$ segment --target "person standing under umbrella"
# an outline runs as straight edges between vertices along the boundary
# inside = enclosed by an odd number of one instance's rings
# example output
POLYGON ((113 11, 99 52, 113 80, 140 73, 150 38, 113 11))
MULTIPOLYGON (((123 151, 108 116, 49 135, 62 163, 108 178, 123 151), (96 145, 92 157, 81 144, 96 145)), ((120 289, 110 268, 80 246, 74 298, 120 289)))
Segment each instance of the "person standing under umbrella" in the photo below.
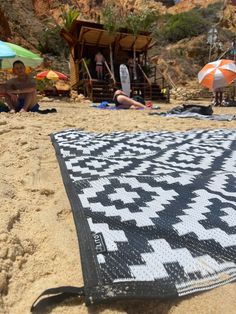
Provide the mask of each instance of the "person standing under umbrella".
POLYGON ((214 98, 214 106, 222 106, 223 100, 223 92, 224 92, 223 88, 217 88, 213 90, 214 98))
POLYGON ((236 66, 235 61, 226 59, 221 59, 216 61, 208 63, 199 71, 198 76, 199 83, 203 86, 213 91, 214 95, 214 103, 217 107, 223 105, 223 88, 231 84, 236 78, 236 66))
POLYGON ((8 106, 10 110, 10 113, 23 112, 32 111, 36 112, 39 108, 36 98, 36 83, 34 79, 29 76, 26 72, 26 68, 23 62, 17 59, 13 64, 13 73, 17 76, 9 80, 4 84, 5 92, 5 99, 8 106))

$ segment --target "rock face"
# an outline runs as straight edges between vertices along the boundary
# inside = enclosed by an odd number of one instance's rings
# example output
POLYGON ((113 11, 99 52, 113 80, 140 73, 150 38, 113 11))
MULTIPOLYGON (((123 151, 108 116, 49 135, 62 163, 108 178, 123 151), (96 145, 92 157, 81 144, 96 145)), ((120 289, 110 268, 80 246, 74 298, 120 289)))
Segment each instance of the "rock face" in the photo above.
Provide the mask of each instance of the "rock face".
MULTIPOLYGON (((29 47, 37 47, 37 43, 40 33, 44 32, 45 26, 52 27, 56 26, 49 24, 53 22, 58 23, 61 12, 61 9, 65 4, 77 7, 80 13, 80 18, 85 18, 92 21, 98 21, 102 8, 107 1, 108 0, 71 0, 67 1, 63 0, 30 0, 26 1, 22 0, 12 1, 0 1, 0 37, 4 40, 8 39, 17 42, 27 42, 29 47)), ((161 14, 166 12, 174 14, 190 10, 197 6, 204 7, 216 2, 222 2, 222 8, 225 7, 223 11, 222 24, 226 27, 235 27, 236 21, 235 6, 230 5, 231 0, 182 0, 176 4, 174 0, 162 0, 157 1, 153 0, 146 1, 140 0, 118 0, 114 3, 119 6, 124 8, 127 10, 142 10, 143 7, 148 8, 156 8, 161 14)))
MULTIPOLYGON (((213 3, 220 2, 220 0, 181 0, 181 1, 177 3, 174 7, 172 7, 167 11, 170 13, 174 14, 183 12, 188 11, 196 7, 206 7, 213 3)), ((222 3, 224 2, 222 1, 221 1, 222 3)))
POLYGON ((11 35, 11 30, 9 25, 8 20, 4 13, 4 12, 1 8, 0 6, 0 17, 1 15, 0 24, 0 33, 2 40, 7 40, 8 37, 11 37, 12 33, 11 35))
MULTIPOLYGON (((0 38, 5 40, 8 39, 20 44, 21 43, 28 44, 25 46, 30 48, 34 47, 37 48, 39 35, 44 31, 45 27, 53 27, 59 20, 61 9, 65 4, 77 7, 81 18, 93 21, 99 21, 101 9, 108 0, 71 0, 67 1, 63 0, 29 0, 27 1, 21 0, 13 1, 0 1, 0 38), (54 25, 49 24, 54 21, 54 25)), ((151 0, 147 1, 139 0, 117 0, 115 4, 122 7, 126 10, 132 10, 130 9, 141 10, 145 5, 145 8, 156 8, 161 14, 167 12, 167 8, 169 13, 178 13, 187 10, 189 10, 196 6, 206 6, 211 3, 218 1, 216 0, 183 0, 175 5, 175 0, 165 0, 159 1, 151 0)))
POLYGON ((225 28, 229 29, 235 32, 236 28, 236 4, 235 0, 234 2, 229 0, 227 5, 224 6, 223 11, 221 22, 221 26, 225 28))
MULTIPOLYGON (((101 21, 101 11, 105 3, 110 3, 110 0, 53 0, 14 0, 10 1, 0 1, 0 39, 10 41, 23 46, 35 52, 43 51, 39 47, 43 37, 44 41, 46 32, 55 33, 55 27, 60 21, 61 10, 65 5, 77 7, 80 14, 80 19, 97 22, 101 21)), ((232 4, 233 0, 182 0, 176 4, 174 0, 164 0, 160 1, 152 0, 116 0, 115 4, 127 11, 131 10, 140 11, 144 8, 156 9, 161 14, 169 13, 174 14, 190 10, 196 7, 204 7, 217 2, 222 4, 219 14, 220 20, 219 26, 235 32, 236 26, 236 6, 232 4)), ((175 48, 177 53, 183 54, 182 60, 168 52, 172 49, 170 46, 164 47, 164 51, 160 53, 158 62, 161 69, 172 77, 176 84, 185 84, 191 76, 201 65, 203 54, 207 55, 207 47, 202 47, 201 39, 192 39, 180 42, 175 48)), ((58 58, 58 62, 53 64, 55 69, 64 72, 68 74, 69 70, 67 61, 63 55, 58 58)), ((56 37, 54 47, 58 46, 59 53, 62 49, 58 45, 65 45, 61 39, 56 37)))
MULTIPOLYGON (((20 44, 24 44, 25 47, 37 50, 40 37, 45 31, 45 29, 55 28, 55 24, 59 22, 60 18, 61 10, 65 4, 77 7, 81 17, 79 18, 97 22, 101 19, 101 10, 105 3, 110 2, 107 0, 71 0, 67 1, 63 0, 30 0, 26 1, 22 0, 15 0, 11 1, 0 1, 0 38, 3 40, 8 40, 20 44)), ((164 0, 160 1, 151 0, 147 1, 139 0, 115 0, 116 5, 122 7, 126 10, 132 10, 140 11, 143 7, 152 9, 154 8, 160 12, 160 14, 169 13, 174 14, 190 10, 197 6, 205 7, 216 2, 222 2, 222 9, 225 5, 221 22, 224 27, 234 28, 236 24, 235 6, 229 4, 230 0, 221 1, 219 0, 182 0, 176 4, 174 0, 164 0)))

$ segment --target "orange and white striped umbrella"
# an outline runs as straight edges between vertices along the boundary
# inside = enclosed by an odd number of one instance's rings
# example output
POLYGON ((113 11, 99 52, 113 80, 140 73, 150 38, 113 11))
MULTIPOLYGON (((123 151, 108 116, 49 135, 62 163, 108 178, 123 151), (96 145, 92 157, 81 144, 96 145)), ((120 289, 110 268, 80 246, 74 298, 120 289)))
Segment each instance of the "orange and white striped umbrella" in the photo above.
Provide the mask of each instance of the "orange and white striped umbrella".
POLYGON ((210 89, 214 90, 218 88, 227 86, 233 82, 236 78, 236 65, 234 61, 233 60, 221 59, 223 60, 219 60, 206 64, 198 74, 198 78, 199 82, 201 85, 210 89))
POLYGON ((62 73, 58 72, 59 71, 48 70, 46 71, 41 72, 36 75, 36 79, 44 79, 46 78, 50 80, 68 80, 68 77, 62 73))

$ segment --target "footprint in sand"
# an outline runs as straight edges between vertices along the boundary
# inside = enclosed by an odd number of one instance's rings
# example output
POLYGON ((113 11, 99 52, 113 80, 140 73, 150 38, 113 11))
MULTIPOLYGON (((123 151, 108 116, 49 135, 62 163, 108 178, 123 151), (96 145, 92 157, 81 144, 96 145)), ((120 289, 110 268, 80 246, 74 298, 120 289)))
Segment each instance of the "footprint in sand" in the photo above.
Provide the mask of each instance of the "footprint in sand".
POLYGON ((71 209, 69 208, 63 208, 63 209, 58 212, 57 211, 57 216, 59 220, 64 220, 64 218, 71 214, 71 209))
POLYGON ((0 198, 1 200, 6 199, 11 199, 15 198, 16 194, 16 191, 14 186, 10 184, 7 180, 0 179, 0 198))
POLYGON ((0 294, 6 294, 8 290, 8 285, 12 277, 13 273, 22 269, 23 265, 27 262, 28 256, 33 254, 36 250, 35 245, 30 240, 26 240, 22 241, 16 236, 12 235, 8 232, 2 232, 0 235, 0 270, 1 268, 0 276, 0 294))
POLYGON ((29 152, 39 149, 39 146, 37 145, 30 145, 26 148, 26 152, 29 152))
POLYGON ((3 129, 1 130, 0 131, 0 135, 7 133, 8 133, 12 130, 8 129, 3 129))
POLYGON ((55 194, 55 191, 54 190, 43 188, 45 189, 41 189, 40 191, 40 195, 50 196, 51 195, 55 194))
POLYGON ((13 125, 9 128, 11 128, 11 130, 20 130, 25 129, 25 126, 21 125, 23 126, 13 125))

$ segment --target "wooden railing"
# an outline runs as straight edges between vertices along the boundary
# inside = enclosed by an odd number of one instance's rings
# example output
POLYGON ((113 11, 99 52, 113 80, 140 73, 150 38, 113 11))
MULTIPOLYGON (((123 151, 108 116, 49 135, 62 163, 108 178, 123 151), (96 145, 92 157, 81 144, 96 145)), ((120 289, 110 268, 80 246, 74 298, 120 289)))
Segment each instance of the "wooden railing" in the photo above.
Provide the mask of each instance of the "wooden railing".
POLYGON ((150 66, 149 72, 150 70, 149 79, 150 81, 155 84, 159 86, 162 92, 166 98, 166 101, 169 102, 170 100, 170 92, 171 88, 176 88, 176 86, 173 81, 169 76, 167 73, 167 78, 165 78, 158 68, 158 67, 159 66, 155 65, 151 67, 150 66))
POLYGON ((139 63, 137 63, 138 68, 144 79, 144 92, 145 96, 147 91, 148 93, 149 91, 149 93, 148 97, 151 98, 152 94, 152 87, 151 80, 149 79, 139 63), (148 91, 147 90, 145 85, 147 84, 148 87, 148 91))
MULTIPOLYGON (((97 80, 92 78, 90 71, 86 62, 84 58, 83 58, 77 61, 77 65, 78 77, 76 84, 72 86, 82 90, 85 96, 91 99, 93 99, 94 94, 95 82, 97 80)), ((104 80, 105 80, 104 84, 114 86, 115 88, 116 82, 115 78, 110 69, 106 61, 104 63, 104 80)))
POLYGON ((138 62, 137 64, 139 69, 143 76, 145 80, 148 84, 150 87, 151 85, 151 81, 147 76, 145 72, 143 70, 140 64, 138 62))
POLYGON ((112 81, 112 82, 114 86, 116 85, 116 81, 114 76, 109 67, 106 61, 104 63, 106 71, 105 70, 106 75, 105 73, 107 79, 112 81))
POLYGON ((84 90, 84 95, 89 98, 92 99, 93 97, 93 81, 89 70, 86 62, 84 58, 80 59, 77 64, 78 70, 78 74, 79 80, 80 81, 76 82, 77 87, 79 86, 83 86, 84 90))

